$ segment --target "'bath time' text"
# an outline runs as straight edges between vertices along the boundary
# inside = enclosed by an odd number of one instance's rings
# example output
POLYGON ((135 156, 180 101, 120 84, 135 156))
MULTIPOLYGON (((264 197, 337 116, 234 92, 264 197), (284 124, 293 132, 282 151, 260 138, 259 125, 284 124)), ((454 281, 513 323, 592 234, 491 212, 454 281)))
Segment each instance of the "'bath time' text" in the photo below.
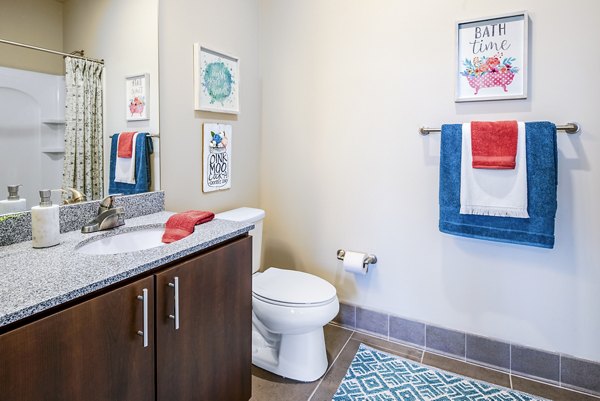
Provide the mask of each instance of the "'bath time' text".
POLYGON ((475 54, 484 53, 490 51, 506 51, 512 46, 506 39, 498 40, 498 41, 494 38, 506 35, 506 23, 496 24, 486 25, 482 27, 475 27, 474 36, 474 40, 468 44, 472 45, 472 53, 475 54))

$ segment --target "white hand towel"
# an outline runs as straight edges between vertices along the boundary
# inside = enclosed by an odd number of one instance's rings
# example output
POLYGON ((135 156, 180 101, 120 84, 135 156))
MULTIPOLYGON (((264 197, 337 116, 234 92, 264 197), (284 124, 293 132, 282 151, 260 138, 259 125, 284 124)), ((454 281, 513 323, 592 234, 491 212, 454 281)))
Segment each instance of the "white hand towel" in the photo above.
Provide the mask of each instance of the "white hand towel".
POLYGON ((504 217, 529 218, 527 211, 527 172, 525 126, 524 122, 518 122, 518 134, 516 158, 516 169, 473 169, 472 164, 471 131, 471 123, 462 124, 462 143, 460 197, 460 214, 484 215, 504 217))
MULTIPOLYGON (((137 136, 141 133, 135 133, 133 137, 132 144, 132 154, 131 158, 121 158, 117 156, 115 164, 115 182, 118 182, 130 184, 136 184, 135 173, 136 147, 137 136)), ((121 137, 119 135, 118 141, 119 141, 121 137)), ((118 142, 117 143, 117 150, 118 148, 118 142)))

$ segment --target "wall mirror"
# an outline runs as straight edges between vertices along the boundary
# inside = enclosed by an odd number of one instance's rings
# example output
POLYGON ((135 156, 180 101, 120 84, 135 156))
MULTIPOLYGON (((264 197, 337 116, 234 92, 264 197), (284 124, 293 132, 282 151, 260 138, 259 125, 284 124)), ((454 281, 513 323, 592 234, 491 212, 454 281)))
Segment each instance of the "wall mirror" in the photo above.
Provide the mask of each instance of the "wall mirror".
MULTIPOLYGON (((114 133, 131 131, 146 132, 152 136, 151 142, 154 151, 149 159, 151 174, 149 191, 160 190, 160 165, 158 77, 158 0, 21 0, 4 4, 0 16, 0 39, 67 53, 83 50, 85 57, 104 61, 103 82, 103 126, 101 139, 104 148, 100 167, 104 182, 100 193, 87 201, 109 194, 111 137, 114 133), (144 118, 130 118, 126 86, 127 76, 147 76, 146 97, 147 108, 144 118)), ((65 154, 65 110, 65 61, 63 56, 0 42, 0 200, 8 199, 7 185, 21 184, 19 195, 26 200, 26 211, 39 203, 39 189, 58 189, 62 188, 63 163, 65 154)), ((65 197, 58 190, 53 195, 53 202, 60 203, 65 197)))

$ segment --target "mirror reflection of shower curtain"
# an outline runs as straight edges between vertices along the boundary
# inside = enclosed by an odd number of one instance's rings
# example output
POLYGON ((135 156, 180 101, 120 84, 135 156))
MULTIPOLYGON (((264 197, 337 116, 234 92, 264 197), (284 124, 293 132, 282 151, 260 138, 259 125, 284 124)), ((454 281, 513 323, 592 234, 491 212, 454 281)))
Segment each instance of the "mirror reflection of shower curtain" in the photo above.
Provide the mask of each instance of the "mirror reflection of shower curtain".
POLYGON ((65 57, 66 70, 65 79, 66 83, 65 138, 65 154, 63 170, 63 188, 74 188, 85 194, 88 200, 99 199, 103 196, 103 85, 102 81, 104 69, 102 64, 87 60, 65 57))

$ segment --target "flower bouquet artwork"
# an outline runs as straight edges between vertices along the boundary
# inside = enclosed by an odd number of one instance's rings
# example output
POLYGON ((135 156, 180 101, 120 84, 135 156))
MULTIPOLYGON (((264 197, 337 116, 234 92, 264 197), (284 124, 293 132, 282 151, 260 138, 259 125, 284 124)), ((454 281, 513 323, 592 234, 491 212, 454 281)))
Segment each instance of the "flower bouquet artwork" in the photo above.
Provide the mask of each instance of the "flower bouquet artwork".
POLYGON ((132 99, 130 99, 129 104, 129 110, 130 114, 129 117, 133 118, 137 116, 138 117, 142 117, 144 114, 145 103, 145 99, 142 97, 136 96, 132 99))
POLYGON ((498 53, 491 57, 475 57, 471 60, 465 59, 463 63, 465 69, 460 74, 466 78, 469 84, 474 90, 474 95, 478 94, 481 88, 501 87, 504 92, 508 92, 507 87, 512 83, 515 76, 519 71, 518 67, 514 66, 516 59, 513 57, 507 57, 502 59, 504 53, 498 53))

